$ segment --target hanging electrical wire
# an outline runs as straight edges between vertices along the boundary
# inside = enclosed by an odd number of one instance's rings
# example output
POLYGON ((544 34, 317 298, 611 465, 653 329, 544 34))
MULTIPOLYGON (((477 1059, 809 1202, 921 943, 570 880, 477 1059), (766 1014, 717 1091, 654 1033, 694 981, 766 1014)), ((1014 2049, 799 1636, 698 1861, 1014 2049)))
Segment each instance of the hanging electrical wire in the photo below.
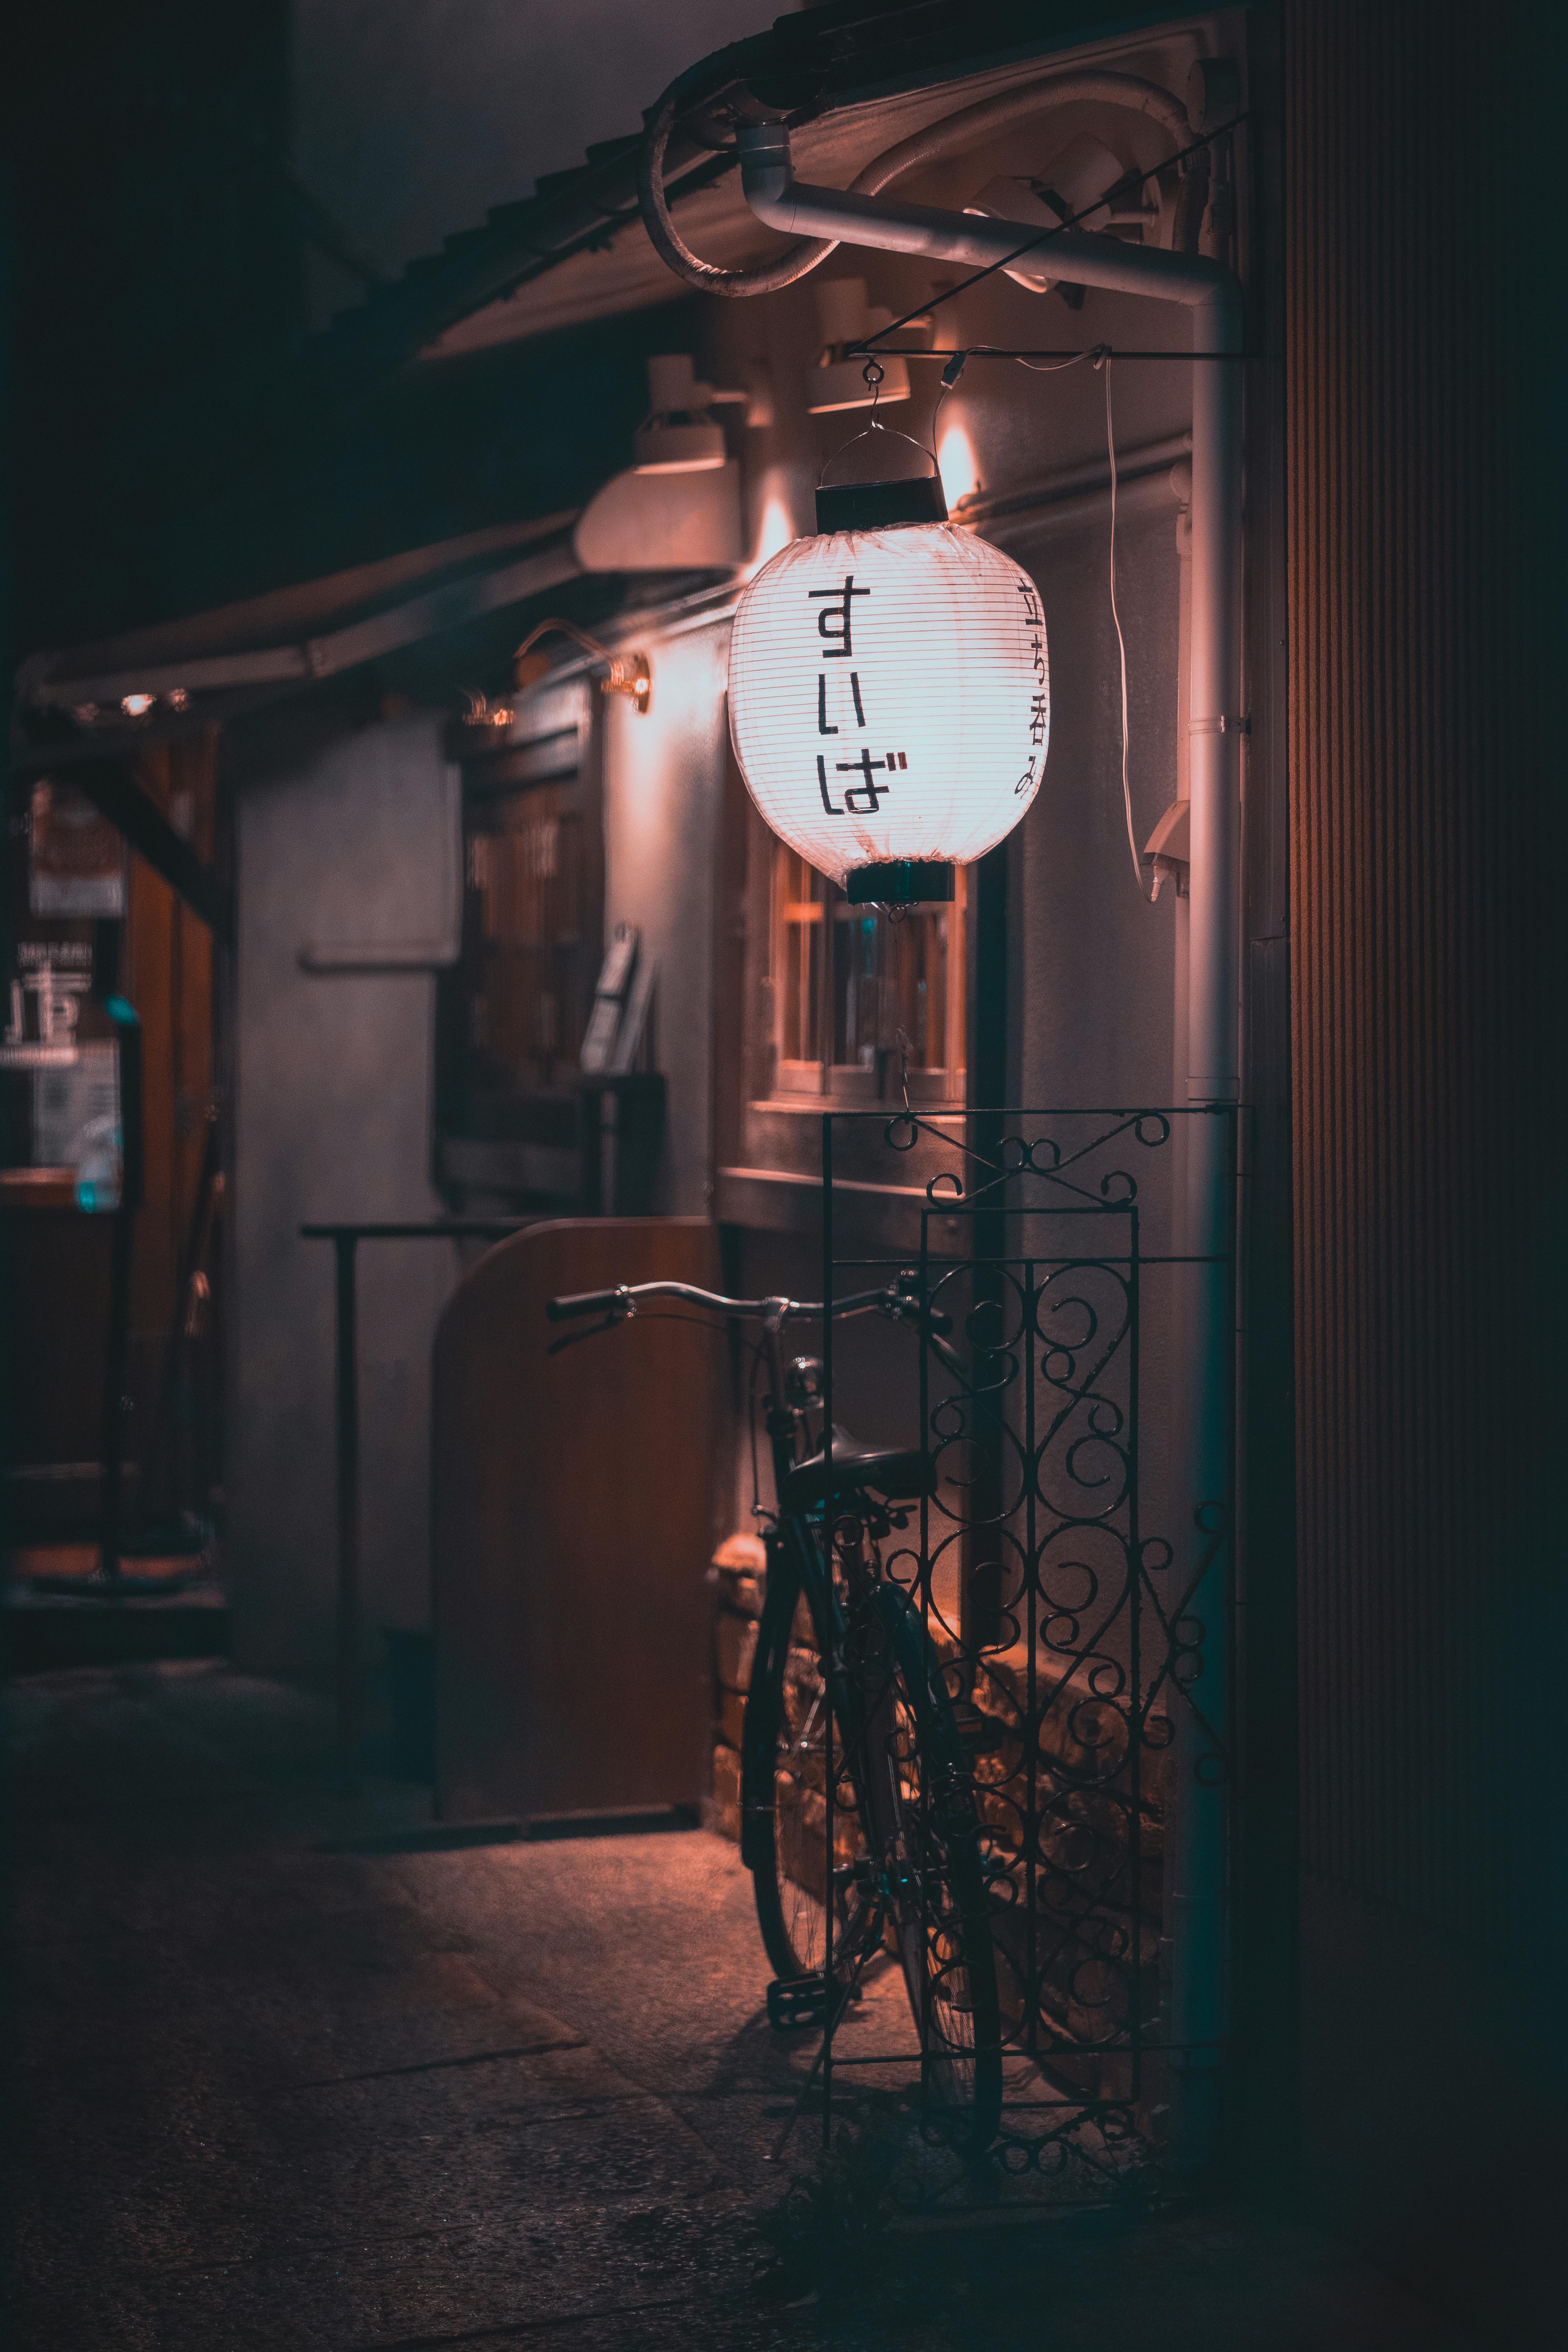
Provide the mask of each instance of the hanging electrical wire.
POLYGON ((1152 905, 1157 893, 1145 888, 1133 820, 1129 771, 1130 736, 1127 659, 1124 635, 1119 614, 1116 583, 1116 538, 1118 479, 1111 390, 1111 351, 1103 346, 1093 357, 1096 369, 1103 370, 1110 486, 1110 604, 1119 646, 1121 719, 1121 778, 1127 836, 1136 886, 1142 898, 1152 905))
POLYGON ((1033 373, 1055 373, 1076 364, 1086 359, 1093 360, 1098 368, 1102 356, 1110 357, 1111 346, 1101 344, 1075 352, 1050 355, 1051 364, 1041 363, 1047 355, 1021 352, 1006 354, 1033 373))
MULTIPOLYGON (((1032 373, 1056 373, 1089 359, 1103 373, 1110 489, 1110 535, 1109 583, 1110 609, 1119 647, 1121 729, 1121 773, 1125 824, 1136 886, 1146 903, 1154 904, 1158 893, 1145 887, 1133 819, 1130 782, 1130 719, 1126 646, 1119 612, 1116 578, 1116 541, 1118 476, 1111 386, 1112 347, 1104 343, 1058 358, 1051 365, 1041 365, 1022 354, 1013 355, 1032 373)), ((931 454, 936 464, 936 420, 943 402, 958 382, 970 353, 962 352, 952 354, 943 371, 929 428, 931 454)), ((874 362, 868 358, 866 373, 869 383, 874 362)))

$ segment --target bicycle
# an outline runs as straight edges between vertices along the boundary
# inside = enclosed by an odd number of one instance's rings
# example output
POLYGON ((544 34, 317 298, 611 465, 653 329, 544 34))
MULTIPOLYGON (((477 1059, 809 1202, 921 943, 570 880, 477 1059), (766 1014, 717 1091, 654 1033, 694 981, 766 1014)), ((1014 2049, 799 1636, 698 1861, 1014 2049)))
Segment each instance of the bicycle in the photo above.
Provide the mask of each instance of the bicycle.
MULTIPOLYGON (((549 1300, 550 1320, 602 1315, 599 1331, 613 1329, 650 1301, 670 1302, 763 1328, 758 1355, 769 1379, 763 1418, 773 1457, 776 1507, 766 1532, 767 1583, 743 1720, 741 1775, 742 1859, 752 1874, 762 1938, 775 1976, 767 2001, 774 2026, 822 2022, 829 2033, 871 1960, 893 1942, 919 2035, 923 2094, 951 2142, 976 2155, 994 2140, 1001 2119, 1002 2031, 979 1811, 955 1697, 915 1596, 884 1570, 880 1545, 935 1483, 923 1451, 868 1446, 825 1421, 818 1361, 784 1359, 784 1326, 825 1314, 821 1302, 731 1299, 677 1282, 654 1282, 549 1300)), ((900 1281, 834 1303, 834 1318, 875 1312, 917 1328, 951 1369, 963 1369, 943 1339, 952 1318, 919 1302, 900 1281)))

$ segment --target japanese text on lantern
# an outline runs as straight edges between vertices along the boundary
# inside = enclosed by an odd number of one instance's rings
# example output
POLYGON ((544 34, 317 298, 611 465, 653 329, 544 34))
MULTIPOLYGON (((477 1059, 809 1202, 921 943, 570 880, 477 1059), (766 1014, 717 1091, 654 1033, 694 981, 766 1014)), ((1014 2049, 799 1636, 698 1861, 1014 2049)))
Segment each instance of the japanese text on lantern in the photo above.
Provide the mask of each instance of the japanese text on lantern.
MULTIPOLYGON (((842 807, 831 798, 826 754, 819 752, 816 758, 818 790, 826 814, 874 815, 888 790, 892 772, 908 768, 906 752, 888 751, 884 758, 874 758, 864 745, 856 759, 833 761, 835 776, 854 776, 858 781, 844 787, 842 807)), ((842 586, 808 591, 808 600, 816 604, 817 636, 823 643, 821 660, 854 660, 854 599, 869 597, 870 590, 855 585, 853 572, 846 573, 842 586)), ((818 670, 817 731, 820 738, 838 737, 847 715, 841 692, 835 698, 836 719, 829 721, 828 672, 818 670)), ((855 726, 863 730, 868 727, 858 670, 851 667, 847 676, 855 726)))
POLYGON ((1036 783, 1048 728, 1049 704, 1043 613, 1033 583, 1021 579, 1015 583, 1018 595, 1025 600, 1022 619, 1026 647, 1033 669, 1035 684, 1031 700, 1029 724, 1030 751, 1025 769, 1014 789, 1016 796, 1021 796, 1036 783))

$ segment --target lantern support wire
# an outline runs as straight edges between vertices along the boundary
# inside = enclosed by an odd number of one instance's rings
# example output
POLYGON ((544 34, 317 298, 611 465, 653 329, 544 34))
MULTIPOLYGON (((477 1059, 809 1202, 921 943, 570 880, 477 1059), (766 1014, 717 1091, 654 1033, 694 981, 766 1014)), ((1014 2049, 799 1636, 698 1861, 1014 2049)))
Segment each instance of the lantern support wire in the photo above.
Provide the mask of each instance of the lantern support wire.
POLYGON ((931 456, 940 476, 940 461, 937 452, 937 422, 941 408, 951 392, 954 389, 969 355, 965 352, 956 354, 943 373, 929 422, 929 444, 931 456))
POLYGON ((937 347, 925 351, 907 351, 897 354, 907 362, 943 360, 995 359, 1022 362, 1047 361, 1068 364, 1093 356, 1103 349, 1121 361, 1182 363, 1194 362, 1239 363, 1261 356, 1248 351, 1225 352, 1170 350, 1129 350, 1107 344, 1078 349, 1043 349, 974 345, 960 348, 937 347))

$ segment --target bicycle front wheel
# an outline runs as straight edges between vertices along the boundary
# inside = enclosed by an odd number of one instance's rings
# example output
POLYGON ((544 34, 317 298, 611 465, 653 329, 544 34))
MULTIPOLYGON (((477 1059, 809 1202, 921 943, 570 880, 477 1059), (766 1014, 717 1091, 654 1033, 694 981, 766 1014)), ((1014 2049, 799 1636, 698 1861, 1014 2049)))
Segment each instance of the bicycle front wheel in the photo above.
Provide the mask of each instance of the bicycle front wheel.
POLYGON ((855 1964, 869 1927, 868 1875, 855 1867, 866 1852, 855 1789, 846 1776, 844 1727, 835 1719, 824 1664, 824 1635, 784 1543, 774 1548, 744 1723, 742 1762, 742 1857, 752 1874, 759 1924, 767 1955, 777 1978, 798 1979, 823 1974, 826 1963, 829 1819, 832 1822, 835 1974, 841 1979, 855 1964))
POLYGON ((842 1664, 830 1678, 823 1664, 836 1645, 815 1612, 833 1605, 823 1594, 811 1603, 782 1543, 770 1561, 769 1588, 746 1712, 742 1767, 742 1843, 768 1957, 779 1978, 822 1976, 826 1963, 829 1889, 833 1912, 833 1975, 851 1982, 879 1946, 894 1945, 919 2037, 923 2098, 942 2135, 971 2154, 988 2147, 1000 2125, 1003 2033, 974 1792, 939 1664, 919 1616, 896 1587, 868 1584, 850 1600, 837 1643, 842 1664))

